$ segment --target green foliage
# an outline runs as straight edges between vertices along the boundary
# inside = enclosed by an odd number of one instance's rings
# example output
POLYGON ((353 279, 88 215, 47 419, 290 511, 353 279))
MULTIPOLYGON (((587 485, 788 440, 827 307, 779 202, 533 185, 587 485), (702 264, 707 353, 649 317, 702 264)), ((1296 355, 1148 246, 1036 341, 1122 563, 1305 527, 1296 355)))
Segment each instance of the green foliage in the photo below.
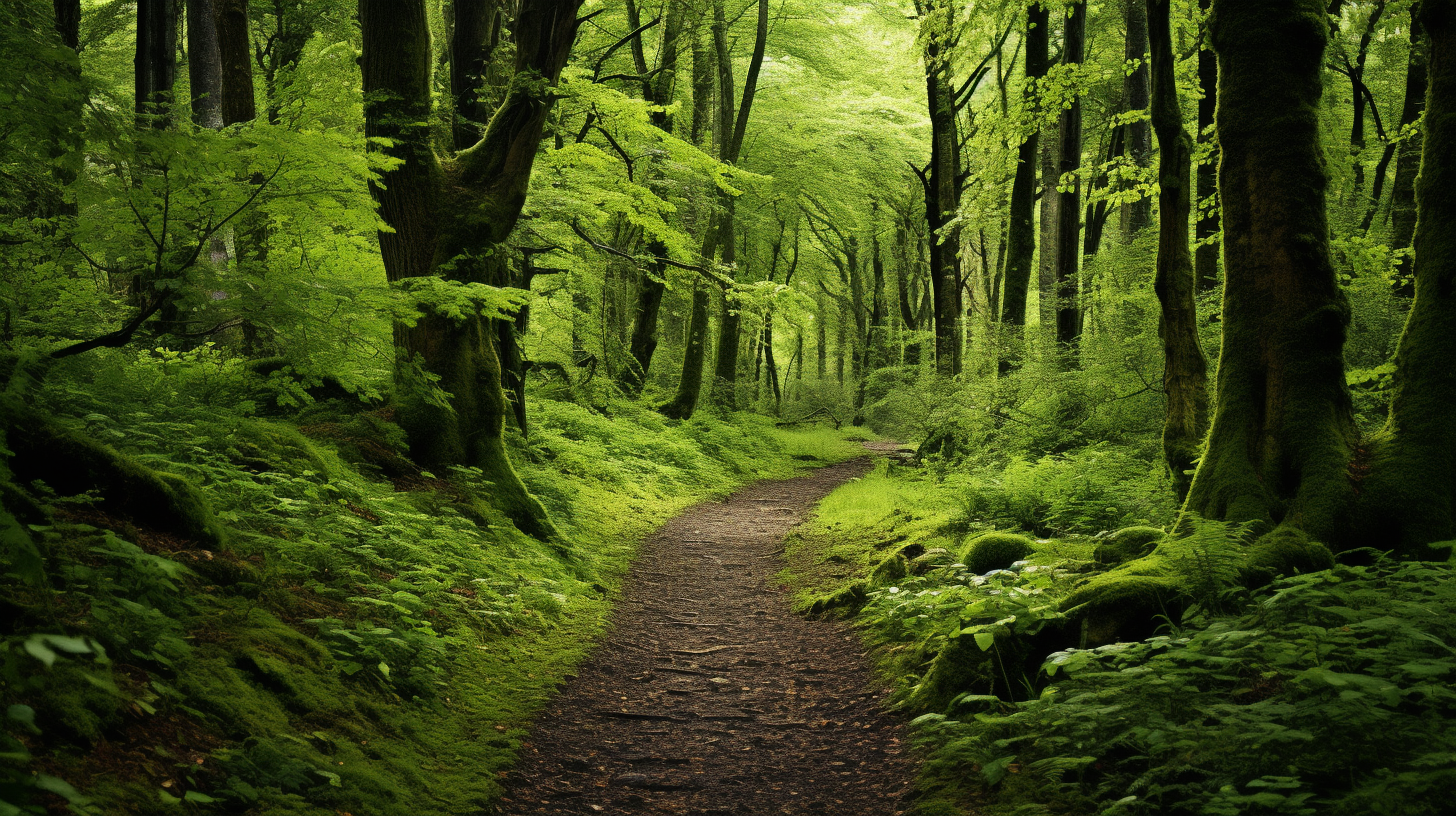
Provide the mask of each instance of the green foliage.
POLYGON ((981 780, 999 803, 1037 802, 1063 812, 1248 814, 1280 813, 1381 814, 1442 812, 1442 794, 1452 775, 1446 675, 1456 670, 1456 654, 1448 647, 1450 611, 1456 600, 1447 566, 1382 562, 1370 567, 1345 567, 1281 580, 1228 617, 1205 618, 1175 635, 1053 655, 1044 668, 1054 681, 1035 698, 971 720, 928 715, 919 721, 926 744, 933 745, 929 772, 943 784, 966 784, 953 778, 966 767, 980 766, 981 780))

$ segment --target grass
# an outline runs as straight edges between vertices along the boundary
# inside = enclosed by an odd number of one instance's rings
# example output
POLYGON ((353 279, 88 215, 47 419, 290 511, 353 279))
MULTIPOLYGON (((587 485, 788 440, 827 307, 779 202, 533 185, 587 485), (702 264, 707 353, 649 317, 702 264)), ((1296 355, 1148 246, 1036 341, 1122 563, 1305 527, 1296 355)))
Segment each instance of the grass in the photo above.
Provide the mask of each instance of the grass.
POLYGON ((489 505, 489 488, 469 469, 441 475, 411 471, 387 414, 317 405, 286 421, 176 404, 116 406, 75 393, 52 395, 59 412, 84 417, 79 429, 107 440, 138 464, 181 475, 201 488, 225 530, 221 548, 143 527, 85 494, 66 497, 29 484, 51 507, 29 533, 43 554, 43 580, 23 581, 8 548, 2 588, 9 616, 0 633, 0 690, 13 715, 0 778, 0 800, 90 813, 139 814, 159 812, 306 814, 475 814, 489 808, 535 714, 583 657, 609 617, 615 589, 642 537, 684 508, 752 482, 863 454, 856 437, 825 428, 779 429, 770 420, 746 414, 671 422, 628 402, 597 411, 566 402, 535 402, 531 441, 516 440, 514 454, 522 477, 552 513, 566 547, 547 545, 520 534, 489 505), (45 648, 58 635, 71 651, 45 648))

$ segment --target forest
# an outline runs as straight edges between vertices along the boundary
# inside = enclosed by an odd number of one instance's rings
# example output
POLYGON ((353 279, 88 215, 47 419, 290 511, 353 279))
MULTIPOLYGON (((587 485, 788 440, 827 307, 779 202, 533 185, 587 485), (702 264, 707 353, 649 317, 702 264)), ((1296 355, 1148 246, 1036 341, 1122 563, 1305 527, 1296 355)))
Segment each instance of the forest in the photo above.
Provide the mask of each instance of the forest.
POLYGON ((1456 0, 4 0, 0 24, 0 813, 438 816, 501 814, 904 814, 908 816, 1436 816, 1450 811, 1456 764, 1456 0))

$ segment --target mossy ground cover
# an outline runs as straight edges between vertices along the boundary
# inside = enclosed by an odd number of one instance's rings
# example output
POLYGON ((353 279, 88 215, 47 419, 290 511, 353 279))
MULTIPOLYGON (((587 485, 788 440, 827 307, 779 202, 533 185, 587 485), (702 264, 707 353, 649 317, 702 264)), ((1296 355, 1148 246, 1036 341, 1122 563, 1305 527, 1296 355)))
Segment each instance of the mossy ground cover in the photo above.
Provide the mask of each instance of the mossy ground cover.
POLYGON ((63 386, 46 395, 61 427, 105 441, 135 466, 173 474, 200 488, 221 527, 223 544, 154 529, 95 493, 63 494, 41 481, 17 486, 46 506, 43 516, 7 526, 0 678, 9 714, 0 800, 102 813, 461 814, 487 810, 535 712, 584 654, 605 622, 617 583, 642 536, 684 507, 749 482, 860 454, 858 443, 828 429, 780 430, 769 419, 743 414, 672 422, 627 402, 588 408, 569 402, 533 401, 534 434, 514 450, 522 476, 552 512, 562 539, 543 543, 520 533, 489 503, 490 489, 475 472, 427 473, 410 464, 386 409, 318 403, 284 417, 170 400, 106 402, 63 386), (21 544, 39 554, 38 570, 22 569, 21 544))
POLYGON ((1266 543, 1243 526, 1190 518, 1185 533, 1169 538, 1159 529, 1173 519, 1135 516, 1144 485, 1126 482, 1128 459, 1113 455, 1111 472, 1085 474, 1091 489, 1058 497, 1061 466, 1044 468, 1042 478, 1028 478, 1015 461, 1000 477, 987 467, 909 469, 882 463, 869 475, 834 492, 791 538, 790 566, 782 576, 806 611, 850 615, 873 650, 894 704, 913 717, 925 762, 916 812, 925 816, 964 814, 1436 814, 1452 778, 1450 679, 1456 671, 1448 611, 1456 602, 1448 564, 1401 564, 1368 549, 1321 561, 1254 575, 1249 566, 1266 543), (1063 523, 1043 520, 1020 528, 1006 523, 1006 507, 1041 506, 1050 519, 1078 519, 1053 538, 1032 539, 1030 555, 1010 569, 981 574, 965 565, 977 542, 1063 523), (1158 582, 1166 608, 1149 609, 1137 580, 1158 582), (1145 632, 1115 627, 1118 608, 1145 616, 1145 632), (1139 522, 1117 531, 1096 529, 1103 518, 1139 522), (1104 591, 1117 580, 1128 585, 1126 598, 1104 591), (1109 608, 1087 611, 1086 596, 1109 608))

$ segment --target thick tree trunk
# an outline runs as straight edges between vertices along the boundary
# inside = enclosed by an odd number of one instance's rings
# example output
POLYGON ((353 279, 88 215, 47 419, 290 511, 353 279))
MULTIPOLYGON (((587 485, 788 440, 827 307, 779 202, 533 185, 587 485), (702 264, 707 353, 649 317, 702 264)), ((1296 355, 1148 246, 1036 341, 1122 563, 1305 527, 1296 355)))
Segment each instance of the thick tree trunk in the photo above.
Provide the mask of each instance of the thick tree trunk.
MULTIPOLYGON (((1040 129, 1032 128, 1018 149, 1018 162, 1012 188, 1001 314, 1002 325, 1013 327, 1025 327, 1027 320, 1027 303, 1035 259, 1036 239, 1035 211, 1040 141, 1040 129)), ((1049 29, 1049 13, 1045 6, 1039 4, 1028 7, 1025 37, 1026 115, 1030 116, 1037 82, 1045 76, 1048 69, 1049 29)), ((1008 365, 1017 355, 1017 350, 1008 348, 1003 357, 1003 365, 1008 365)), ((1010 335, 1007 339, 1008 346, 1016 344, 1018 338, 1010 335)))
MULTIPOLYGON (((1423 137, 1419 132, 1399 145, 1396 159, 1397 163, 1391 196, 1391 230, 1390 245, 1397 250, 1410 248, 1415 235, 1417 219, 1417 210, 1415 190, 1417 173, 1422 161, 1423 137)), ((1420 16, 1421 3, 1416 3, 1411 9, 1410 40, 1410 54, 1407 69, 1405 93, 1400 122, 1403 129, 1417 122, 1425 110, 1427 87, 1427 62, 1425 38, 1420 16)), ((1400 290, 1409 297, 1414 295, 1413 277, 1415 270, 1414 255, 1408 254, 1401 257, 1397 263, 1400 290)))
POLYGON ((1319 540, 1330 541, 1351 492, 1349 472, 1357 434, 1341 355, 1350 313, 1329 258, 1326 200, 1328 177, 1320 141, 1323 52, 1330 32, 1322 0, 1215 0, 1210 34, 1219 59, 1218 139, 1222 150, 1220 185, 1223 206, 1225 279, 1223 348, 1217 378, 1217 408, 1208 442, 1189 494, 1187 509, 1208 518, 1294 525, 1319 540))
POLYGON ((1180 502, 1186 497, 1191 480, 1190 473, 1198 459, 1208 416, 1207 366, 1199 340, 1194 267, 1188 239, 1192 197, 1192 158, 1193 144, 1183 124, 1176 83, 1175 57, 1171 35, 1171 0, 1146 0, 1150 34, 1151 70, 1151 118, 1160 149, 1159 186, 1159 247, 1155 288, 1162 310, 1159 330, 1164 344, 1166 405, 1163 438, 1164 457, 1180 502))
POLYGON ((1386 428, 1371 443, 1367 464, 1370 474, 1359 487, 1361 524, 1355 537, 1365 546, 1397 549, 1416 558, 1446 560, 1449 551, 1431 551, 1422 545, 1456 539, 1456 380, 1451 361, 1456 358, 1456 230, 1456 170, 1450 159, 1456 152, 1456 3, 1451 0, 1422 0, 1421 16, 1430 44, 1423 158, 1418 181, 1419 220, 1415 236, 1415 301, 1396 355, 1395 391, 1386 428))
MULTIPOLYGON (((1139 62, 1138 68, 1124 77, 1124 107, 1127 112, 1146 111, 1149 107, 1150 82, 1148 65, 1149 43, 1149 29, 1148 10, 1144 0, 1124 0, 1126 33, 1125 44, 1125 60, 1139 62)), ((1125 152, 1137 168, 1150 167, 1152 155, 1152 134, 1148 120, 1140 119, 1127 124, 1125 130, 1125 152)), ((1124 213, 1123 229, 1125 234, 1134 234, 1150 226, 1152 222, 1152 201, 1147 197, 1127 205, 1124 213)))
POLYGON ((253 121, 257 116, 253 82, 252 55, 249 38, 250 26, 248 0, 213 0, 221 68, 222 102, 222 118, 225 125, 229 125, 253 121))
MULTIPOLYGON (((1197 171, 1198 188, 1195 203, 1199 210, 1195 236, 1199 244, 1195 253, 1196 280, 1200 292, 1212 291, 1218 284, 1219 248, 1213 240, 1220 230, 1220 213, 1217 205, 1218 157, 1218 146, 1212 130, 1217 105, 1218 59, 1210 45, 1205 41, 1201 45, 1198 55, 1198 77, 1202 96, 1198 104, 1198 143, 1212 154, 1199 164, 1197 171), (1205 203, 1211 196, 1216 201, 1211 208, 1205 208, 1205 203)), ((1200 7, 1206 14, 1209 10, 1212 0, 1199 0, 1200 7)))
POLYGON ((145 127, 164 128, 170 125, 172 96, 175 79, 177 44, 176 40, 177 28, 175 0, 137 0, 136 46, 134 63, 135 109, 139 125, 145 127))
POLYGON ((187 0, 186 10, 189 78, 192 120, 197 126, 215 130, 223 127, 222 106, 222 71, 220 49, 213 0, 187 0))
MULTIPOLYGON (((1080 179, 1076 176, 1066 191, 1060 192, 1058 233, 1056 337, 1069 364, 1074 364, 1076 346, 1082 330, 1082 318, 1079 302, 1079 268, 1081 255, 1080 208, 1081 188, 1080 179)), ((1080 99, 1073 99, 1070 106, 1062 112, 1059 169, 1061 177, 1078 171, 1081 165, 1082 115, 1080 99)), ((1063 63, 1075 65, 1083 61, 1085 48, 1086 0, 1079 0, 1071 6, 1071 13, 1066 22, 1063 63)))
MULTIPOLYGON (((507 285, 503 244, 519 217, 552 98, 544 87, 556 83, 574 41, 580 0, 524 0, 515 21, 516 73, 544 78, 545 82, 516 82, 481 140, 449 163, 441 163, 430 142, 431 49, 425 0, 361 0, 359 17, 363 36, 362 65, 366 98, 366 136, 393 139, 390 153, 401 162, 372 189, 383 219, 393 230, 379 234, 387 275, 392 282, 408 284, 409 279, 443 274, 453 282, 507 285)), ((548 539, 557 535, 544 510, 527 492, 508 459, 502 432, 511 408, 502 385, 502 368, 491 321, 475 315, 461 320, 430 311, 413 326, 398 325, 394 333, 400 361, 397 379, 400 419, 417 460, 437 470, 456 464, 477 467, 494 487, 492 499, 524 532, 548 539), (437 380, 427 385, 421 373, 437 380)))

